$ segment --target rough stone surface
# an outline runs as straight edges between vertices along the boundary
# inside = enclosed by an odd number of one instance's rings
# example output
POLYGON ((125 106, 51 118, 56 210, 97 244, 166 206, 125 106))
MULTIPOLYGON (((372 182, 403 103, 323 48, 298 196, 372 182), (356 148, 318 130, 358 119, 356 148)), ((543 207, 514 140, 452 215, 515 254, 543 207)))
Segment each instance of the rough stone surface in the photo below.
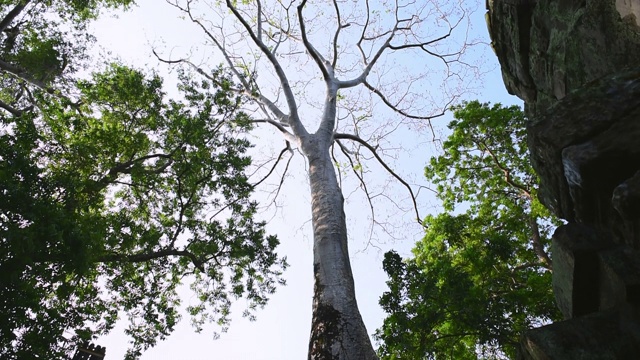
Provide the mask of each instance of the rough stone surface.
POLYGON ((599 312, 571 320, 559 322, 526 332, 522 338, 520 359, 551 360, 610 360, 637 359, 640 352, 640 328, 637 327, 638 315, 633 309, 619 309, 599 312))
POLYGON ((616 8, 622 18, 626 19, 630 22, 634 22, 636 25, 640 26, 640 0, 616 0, 615 3, 616 8))
POLYGON ((636 309, 640 310, 640 252, 625 246, 619 246, 615 248, 607 251, 603 251, 598 254, 599 262, 599 283, 600 293, 599 306, 600 310, 607 310, 628 304, 636 309))
POLYGON ((627 239, 626 243, 636 244, 640 244, 640 170, 634 176, 621 184, 614 189, 612 199, 612 205, 619 216, 617 219, 618 223, 613 226, 621 238, 627 239))
POLYGON ((553 284, 557 302, 567 320, 527 332, 522 339, 522 359, 640 359, 640 193, 640 0, 487 0, 487 20, 493 46, 502 68, 503 78, 508 91, 524 100, 529 120, 527 131, 532 163, 540 178, 539 197, 544 204, 569 224, 559 228, 554 235, 552 249, 554 267, 553 284))
POLYGON ((552 240, 552 251, 554 263, 553 280, 553 288, 556 302, 565 319, 568 319, 598 311, 600 307, 600 290, 599 286, 600 266, 598 259, 598 252, 611 246, 589 226, 574 223, 562 226, 557 229, 552 240))
POLYGON ((541 179, 540 194, 542 202, 560 217, 572 221, 608 223, 612 215, 611 200, 614 189, 636 172, 640 162, 640 67, 591 82, 563 99, 528 123, 528 138, 532 162, 541 179))
POLYGON ((640 55, 640 27, 637 23, 640 5, 638 0, 487 0, 488 12, 487 19, 493 47, 501 65, 503 78, 508 91, 524 100, 529 114, 533 116, 588 82, 630 66, 637 66, 640 55))

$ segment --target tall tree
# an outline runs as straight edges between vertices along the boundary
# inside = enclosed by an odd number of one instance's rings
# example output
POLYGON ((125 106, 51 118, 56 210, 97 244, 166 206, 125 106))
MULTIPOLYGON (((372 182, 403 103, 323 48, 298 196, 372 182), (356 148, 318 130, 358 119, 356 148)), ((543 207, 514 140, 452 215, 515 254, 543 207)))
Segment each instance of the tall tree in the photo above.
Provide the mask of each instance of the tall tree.
POLYGON ((383 358, 438 359, 515 358, 520 334, 529 327, 558 318, 550 284, 552 264, 547 254, 550 232, 557 220, 539 203, 536 196, 538 179, 529 162, 525 136, 525 118, 520 108, 485 104, 474 101, 453 107, 455 119, 449 125, 452 133, 443 144, 444 155, 432 159, 425 171, 427 178, 437 184, 438 194, 447 212, 426 218, 427 231, 424 239, 413 249, 414 257, 404 260, 395 252, 385 254, 384 268, 390 278, 389 289, 379 301, 388 315, 376 336, 381 342, 380 353, 383 358), (454 212, 456 206, 466 208, 465 212, 454 212))
MULTIPOLYGON (((312 324, 308 355, 310 359, 377 359, 357 306, 348 249, 348 239, 343 194, 334 163, 350 164, 359 184, 365 191, 372 209, 376 195, 366 179, 366 167, 362 163, 369 159, 376 161, 407 188, 415 205, 413 189, 385 163, 388 135, 399 129, 426 127, 430 120, 442 114, 461 91, 457 86, 469 80, 464 77, 474 69, 463 61, 469 43, 466 34, 467 14, 463 2, 381 2, 359 1, 355 2, 263 1, 227 1, 222 3, 188 0, 168 0, 202 31, 206 39, 222 57, 241 86, 232 89, 249 97, 256 115, 252 122, 274 126, 285 138, 284 154, 293 148, 299 149, 308 164, 314 241, 313 251, 314 291, 312 324), (426 93, 425 85, 443 81, 439 92, 426 93)), ((207 65, 188 58, 174 59, 165 62, 187 64, 207 79, 210 75, 207 65)), ((422 221, 415 208, 415 221, 422 221)))
POLYGON ((226 327, 232 299, 247 298, 247 315, 265 304, 279 282, 286 262, 274 253, 279 240, 265 233, 264 223, 255 221, 256 205, 250 198, 253 188, 244 172, 251 160, 245 153, 250 144, 242 135, 250 124, 246 115, 238 110, 240 98, 227 92, 232 84, 218 73, 215 85, 208 81, 194 83, 183 77, 181 88, 184 102, 166 100, 160 78, 114 64, 105 71, 77 84, 77 97, 58 96, 47 91, 33 92, 35 108, 15 116, 10 111, 1 114, 0 147, 0 260, 0 351, 5 359, 60 358, 76 343, 110 331, 122 311, 131 319, 126 331, 134 343, 126 358, 134 358, 172 331, 179 318, 176 307, 181 303, 175 288, 182 283, 189 284, 201 302, 188 308, 197 325, 213 320, 226 327))

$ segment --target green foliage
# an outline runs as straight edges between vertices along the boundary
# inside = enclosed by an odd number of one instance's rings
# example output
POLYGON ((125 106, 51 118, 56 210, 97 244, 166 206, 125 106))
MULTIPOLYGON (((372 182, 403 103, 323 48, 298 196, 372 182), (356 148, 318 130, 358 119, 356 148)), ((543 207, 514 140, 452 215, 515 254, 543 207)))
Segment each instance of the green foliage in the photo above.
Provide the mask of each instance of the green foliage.
POLYGON ((264 223, 253 221, 257 206, 249 199, 253 189, 244 173, 251 160, 245 154, 250 144, 242 135, 251 125, 247 115, 237 111, 240 99, 230 95, 231 81, 220 71, 214 74, 215 83, 194 83, 182 76, 182 102, 166 100, 160 79, 115 64, 87 81, 76 82, 71 75, 86 62, 85 50, 93 41, 85 26, 105 8, 131 6, 132 0, 0 0, 0 195, 0 328, 0 351, 5 359, 37 357, 60 358, 79 341, 107 332, 123 312, 132 320, 127 331, 134 343, 127 357, 133 358, 173 330, 178 319, 176 287, 189 283, 200 299, 190 310, 198 327, 206 321, 217 321, 226 328, 231 300, 245 296, 248 316, 264 304, 281 279, 286 263, 273 252, 279 241, 264 232, 264 223))
POLYGON ((551 275, 545 258, 551 229, 556 222, 536 198, 537 178, 529 163, 525 137, 525 117, 519 108, 485 104, 474 101, 453 108, 455 119, 448 126, 453 132, 443 144, 444 155, 432 159, 424 173, 436 186, 446 212, 425 218, 426 234, 413 250, 414 257, 403 260, 394 252, 386 253, 383 267, 389 276, 389 291, 382 296, 380 303, 388 314, 383 326, 376 334, 381 344, 379 351, 384 359, 463 359, 515 357, 520 334, 524 329, 559 318, 550 285, 551 275), (456 206, 465 208, 465 212, 454 213, 456 206))
MULTIPOLYGON (((33 105, 32 91, 37 88, 52 92, 57 91, 64 95, 63 83, 74 85, 69 77, 86 63, 85 49, 95 40, 87 31, 89 21, 95 19, 104 8, 127 8, 133 4, 133 0, 74 0, 70 1, 56 0, 0 0, 0 100, 4 105, 9 104, 14 109, 19 111, 33 105)), ((7 110, 8 106, 1 106, 7 110)))
MULTIPOLYGON (((200 301, 189 309, 198 328, 205 322, 214 321, 227 328, 232 299, 246 298, 248 316, 265 304, 281 279, 286 262, 274 253, 279 240, 265 233, 264 223, 255 221, 256 205, 250 198, 253 188, 244 172, 251 160, 245 153, 251 145, 242 135, 246 131, 247 115, 237 111, 239 100, 214 83, 194 83, 182 75, 183 102, 166 100, 160 78, 114 64, 104 72, 94 74, 90 80, 77 83, 77 101, 44 93, 35 94, 36 109, 17 116, 1 116, 0 138, 0 258, 0 351, 5 359, 42 357, 58 358, 80 340, 108 332, 122 312, 131 320, 126 331, 133 341, 127 358, 136 358, 145 349, 169 334, 179 319, 177 311, 180 301, 175 290, 181 283, 190 285, 200 301)), ((220 73, 220 84, 229 83, 220 73)))
POLYGON ((503 107, 498 104, 491 106, 476 101, 452 108, 455 118, 448 126, 453 132, 443 144, 445 155, 433 158, 425 170, 425 176, 437 185, 437 193, 447 211, 453 211, 456 204, 470 202, 474 209, 480 211, 482 205, 489 205, 487 211, 492 212, 500 205, 527 210, 529 199, 522 197, 518 188, 506 182, 505 171, 509 172, 511 181, 515 184, 524 187, 526 191, 534 191, 537 178, 529 162, 525 136, 525 121, 524 114, 517 106, 503 107))

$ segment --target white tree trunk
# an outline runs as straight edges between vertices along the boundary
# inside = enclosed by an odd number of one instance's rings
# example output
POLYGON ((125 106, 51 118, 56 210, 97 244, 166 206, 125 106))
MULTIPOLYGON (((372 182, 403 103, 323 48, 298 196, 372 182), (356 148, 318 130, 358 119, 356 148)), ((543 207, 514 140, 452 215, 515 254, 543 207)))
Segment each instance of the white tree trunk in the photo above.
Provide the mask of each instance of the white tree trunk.
MULTIPOLYGON (((329 151, 334 139, 347 139, 356 143, 356 152, 366 148, 382 166, 408 189, 415 207, 417 222, 422 220, 417 210, 416 198, 410 186, 384 162, 378 151, 379 144, 370 144, 357 133, 340 133, 341 128, 351 129, 351 126, 338 126, 336 119, 339 90, 359 87, 373 95, 371 104, 368 99, 360 105, 360 94, 340 105, 345 111, 358 118, 361 111, 373 110, 376 99, 400 116, 398 126, 415 121, 427 121, 443 115, 455 97, 447 100, 441 111, 426 113, 415 92, 420 81, 432 82, 434 73, 431 65, 423 67, 426 71, 405 78, 404 65, 394 69, 385 67, 382 55, 407 50, 413 54, 419 49, 443 63, 443 79, 460 79, 460 92, 464 92, 466 80, 451 75, 461 64, 466 74, 469 64, 459 59, 469 46, 465 39, 461 47, 440 51, 444 41, 468 14, 461 5, 465 2, 452 2, 453 6, 429 10, 419 1, 414 4, 391 5, 383 12, 390 17, 380 20, 377 9, 369 8, 370 0, 364 4, 343 1, 313 2, 313 15, 307 19, 302 15, 308 0, 285 3, 274 2, 274 8, 266 1, 239 1, 225 0, 225 4, 237 22, 223 26, 223 22, 229 15, 226 10, 217 12, 220 22, 199 20, 207 15, 193 14, 191 4, 199 1, 169 1, 203 30, 208 40, 220 50, 229 68, 241 86, 232 90, 251 99, 264 114, 264 118, 251 120, 255 123, 273 124, 284 136, 288 146, 294 144, 300 147, 309 163, 314 239, 314 293, 312 326, 308 359, 377 359, 357 306, 347 244, 348 240, 344 210, 344 201, 329 151), (297 100, 319 100, 303 98, 317 78, 302 79, 307 72, 295 74, 306 61, 315 63, 326 86, 324 109, 316 133, 310 134, 301 120, 299 111, 308 105, 297 100), (279 81, 279 87, 270 92, 260 86, 256 76, 264 64, 270 67, 269 73, 279 81), (319 52, 309 39, 326 38, 319 52), (359 29, 354 32, 341 32, 352 24, 359 29), (430 26, 438 22, 434 29, 425 32, 420 26, 430 26), (372 73, 378 78, 370 83, 367 78, 372 73), (327 14, 319 5, 331 5, 327 14), (245 40, 256 46, 244 48, 245 40), (425 37, 426 33, 439 35, 434 38, 425 37), (360 69, 353 61, 360 57, 360 69), (306 20, 312 25, 307 33, 306 20), (397 88, 394 83, 404 83, 397 88), (356 39, 346 40, 348 35, 356 39), (280 59, 287 61, 283 66, 280 59)), ((166 63, 186 63, 197 72, 215 82, 200 66, 185 59, 166 63)), ((388 127, 379 123, 366 138, 377 139, 388 127)))
POLYGON ((342 192, 337 182, 335 170, 329 154, 329 143, 332 139, 326 139, 328 134, 314 134, 307 137, 303 143, 303 150, 309 161, 309 176, 311 188, 312 210, 312 220, 314 235, 314 287, 313 316, 308 358, 320 360, 346 359, 377 359, 356 303, 353 277, 349 259, 347 233, 342 192))

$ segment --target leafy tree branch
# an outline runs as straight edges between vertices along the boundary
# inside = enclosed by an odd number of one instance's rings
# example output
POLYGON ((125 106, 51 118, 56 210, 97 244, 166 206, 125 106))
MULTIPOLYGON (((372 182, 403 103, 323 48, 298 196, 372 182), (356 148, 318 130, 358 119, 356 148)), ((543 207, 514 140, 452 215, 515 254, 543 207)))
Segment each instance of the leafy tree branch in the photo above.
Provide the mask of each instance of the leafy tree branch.
POLYGON ((452 132, 443 144, 444 155, 433 158, 425 170, 426 177, 435 184, 445 212, 427 217, 425 238, 417 243, 410 258, 404 260, 395 252, 386 253, 383 265, 389 277, 389 291, 382 296, 380 303, 388 315, 376 335, 381 345, 379 351, 382 358, 427 358, 442 359, 515 358, 520 334, 529 327, 559 318, 550 285, 552 264, 548 254, 551 229, 559 222, 536 200, 537 177, 528 161, 525 133, 525 116, 517 106, 506 107, 473 101, 453 107, 454 120, 448 125, 452 132), (465 211, 454 212, 457 206, 463 206, 465 211))
POLYGON ((34 355, 62 357, 75 342, 110 332, 121 312, 131 319, 126 333, 133 339, 127 359, 139 358, 141 352, 172 332, 179 318, 177 287, 186 280, 202 302, 189 310, 199 328, 203 319, 217 320, 225 331, 229 321, 231 300, 243 297, 247 302, 247 316, 253 316, 253 310, 264 306, 278 285, 285 283, 281 276, 288 263, 274 252, 280 241, 264 231, 265 223, 255 220, 257 205, 250 198, 253 188, 245 172, 252 160, 245 153, 251 145, 243 135, 250 123, 244 113, 237 111, 236 95, 211 83, 196 84, 183 75, 180 87, 185 100, 180 102, 164 97, 161 78, 115 64, 85 80, 77 82, 78 105, 70 106, 66 99, 44 93, 33 99, 38 102, 34 110, 19 117, 3 118, 4 126, 12 130, 0 133, 0 177, 0 192, 6 195, 0 207, 0 270, 2 277, 0 322, 0 352, 11 358, 29 358, 34 355))

